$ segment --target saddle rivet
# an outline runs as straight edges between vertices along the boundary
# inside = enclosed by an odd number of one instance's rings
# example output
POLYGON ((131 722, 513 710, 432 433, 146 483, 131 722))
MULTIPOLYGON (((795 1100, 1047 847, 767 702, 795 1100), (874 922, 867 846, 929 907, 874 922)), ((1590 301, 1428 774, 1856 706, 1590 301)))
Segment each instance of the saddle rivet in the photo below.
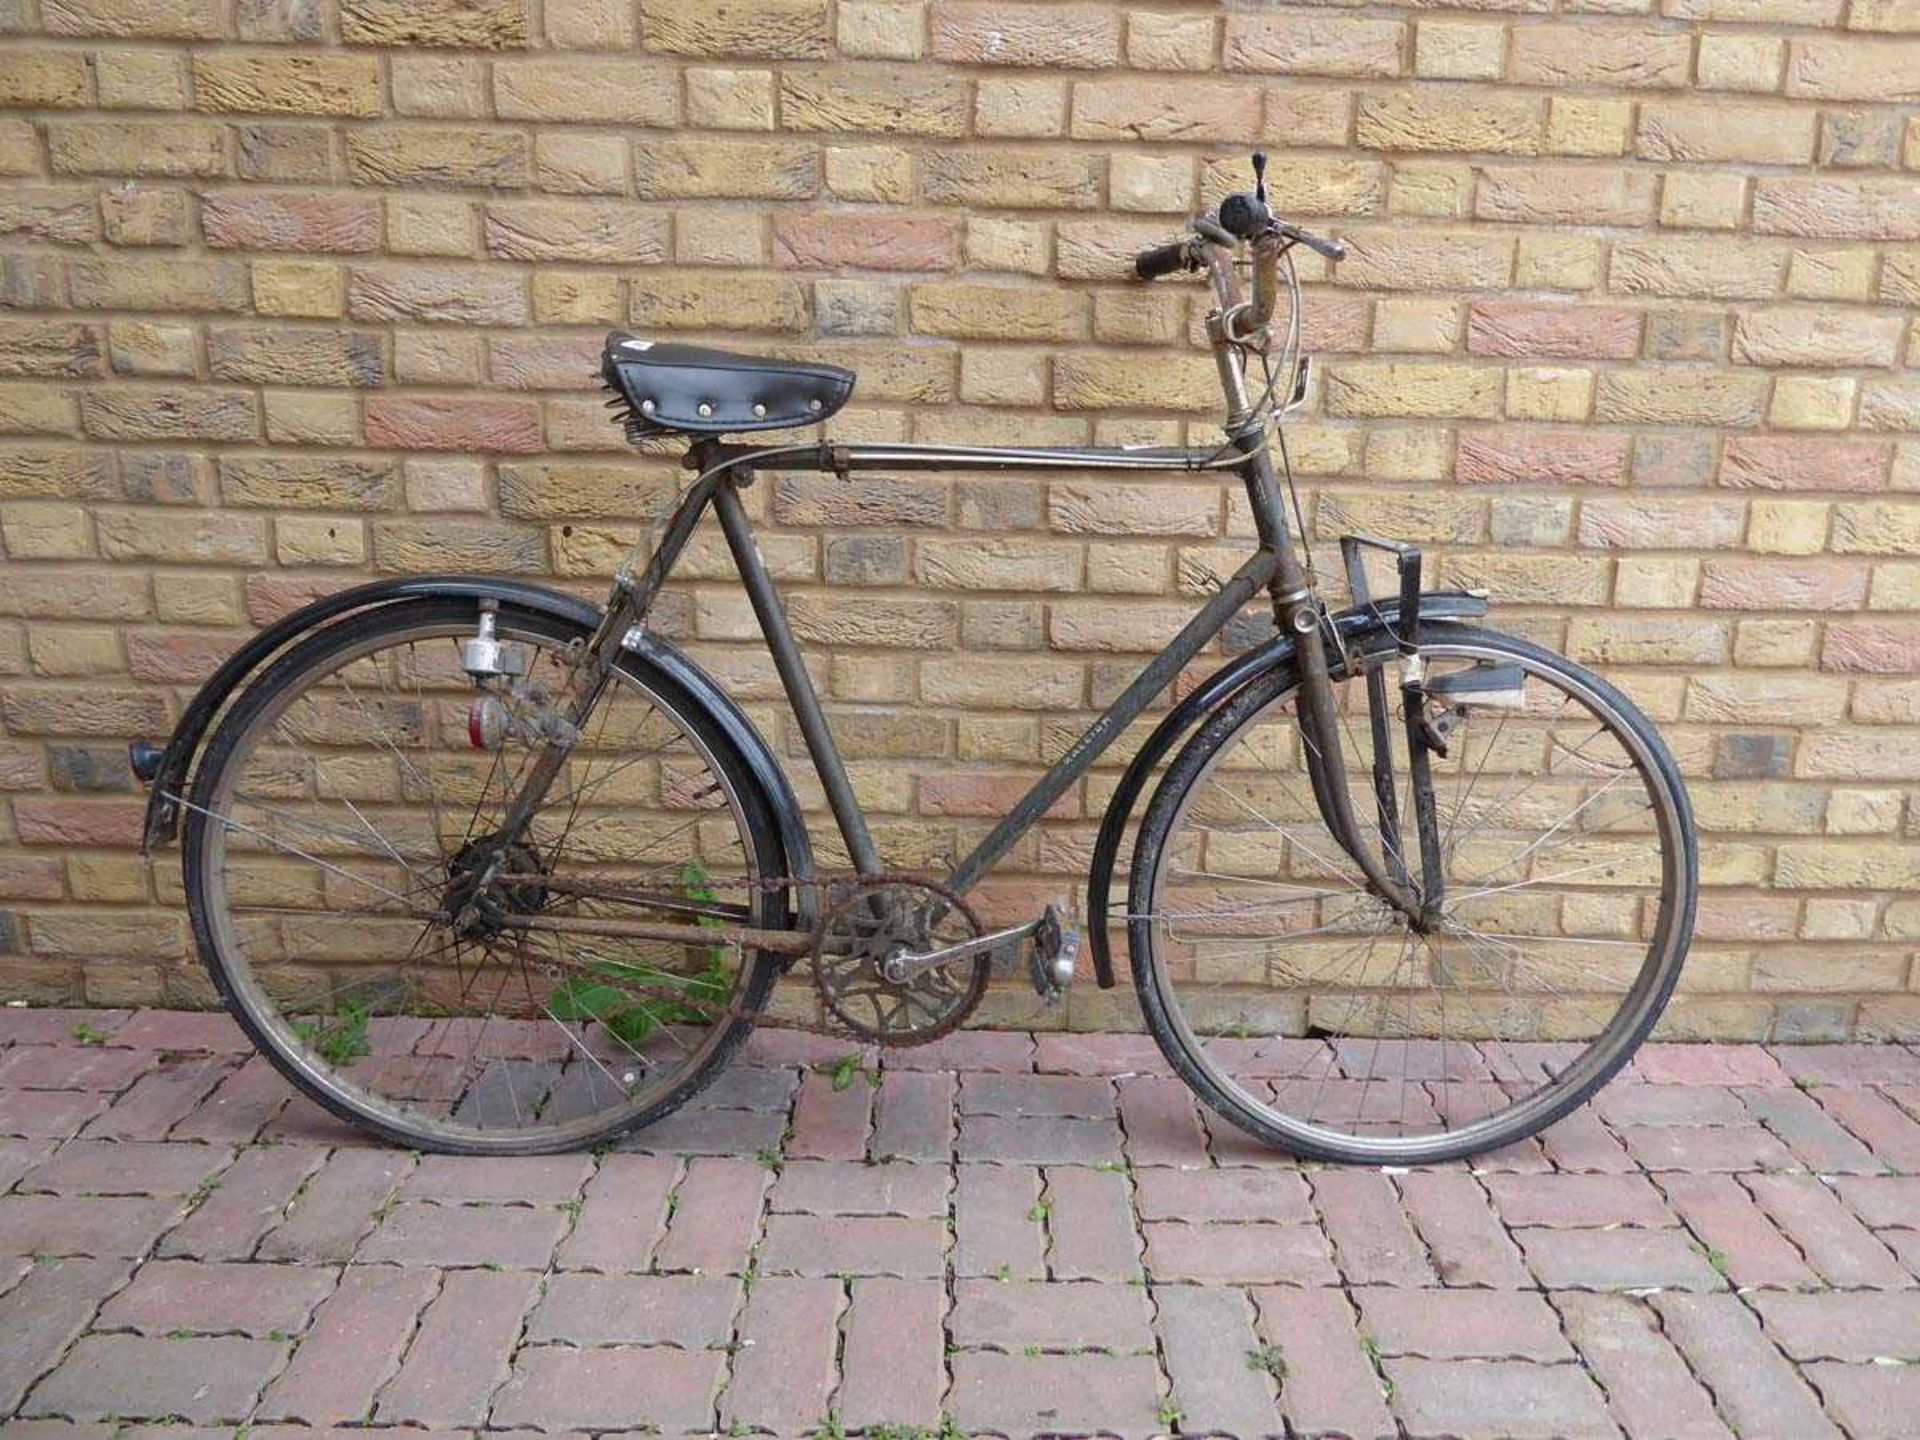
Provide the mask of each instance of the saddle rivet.
POLYGON ((651 399, 643 399, 640 404, 640 408, 643 413, 652 414, 655 409, 655 402, 651 399))
POLYGON ((757 402, 752 406, 753 414, 757 417, 764 418, 767 413, 766 406, 762 403, 757 402))
POLYGON ((822 401, 818 398, 809 399, 809 409, 813 411, 819 411, 822 407, 822 401))
POLYGON ((697 408, 699 414, 703 417, 710 417, 713 413, 713 406, 708 402, 701 402, 697 408))

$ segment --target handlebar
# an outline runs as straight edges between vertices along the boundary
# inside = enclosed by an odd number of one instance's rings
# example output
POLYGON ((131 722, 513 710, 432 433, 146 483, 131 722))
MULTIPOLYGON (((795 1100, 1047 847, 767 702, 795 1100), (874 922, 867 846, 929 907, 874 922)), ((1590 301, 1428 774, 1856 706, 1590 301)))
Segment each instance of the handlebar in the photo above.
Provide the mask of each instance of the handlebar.
MULTIPOLYGON (((1137 253, 1134 263, 1135 276, 1142 280, 1152 280, 1177 271, 1198 269, 1200 264, 1192 252, 1193 241, 1183 240, 1152 247, 1137 253)), ((1301 244, 1331 261, 1338 262, 1346 258, 1347 249, 1343 242, 1311 233, 1287 221, 1271 219, 1261 231, 1248 238, 1256 240, 1256 254, 1260 248, 1257 242, 1263 237, 1270 236, 1289 244, 1301 244)), ((1208 222, 1197 238, 1217 245, 1224 238, 1215 224, 1208 222)))
POLYGON ((1195 268, 1196 263, 1191 255, 1188 241, 1175 241, 1142 251, 1135 257, 1134 268, 1137 278, 1149 281, 1179 270, 1195 268))
MULTIPOLYGON (((1237 241, 1252 242, 1256 267, 1256 292, 1263 274, 1271 286, 1271 272, 1281 253, 1292 244, 1301 244, 1334 263, 1346 258, 1346 247, 1338 240, 1316 235, 1274 215, 1268 205, 1264 178, 1267 156, 1256 152, 1252 161, 1257 185, 1252 192, 1230 194, 1220 203, 1216 219, 1204 216, 1196 218, 1192 224, 1198 241, 1229 248, 1237 241)), ((1182 241, 1151 248, 1136 255, 1134 268, 1137 278, 1151 280, 1181 269, 1198 269, 1203 262, 1203 249, 1194 241, 1182 241)))

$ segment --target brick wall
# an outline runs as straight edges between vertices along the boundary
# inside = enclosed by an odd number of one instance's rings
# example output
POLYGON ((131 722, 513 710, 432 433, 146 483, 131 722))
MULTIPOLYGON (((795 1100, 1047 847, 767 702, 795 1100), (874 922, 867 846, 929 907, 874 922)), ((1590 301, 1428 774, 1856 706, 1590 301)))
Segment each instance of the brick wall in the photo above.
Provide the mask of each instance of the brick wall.
MULTIPOLYGON (((1125 284, 1123 259, 1246 178, 1245 152, 1268 144, 1278 208, 1349 238, 1350 261, 1310 272, 1309 342, 1328 362, 1293 447, 1322 533, 1357 525, 1427 543, 1442 582, 1492 586, 1503 622, 1604 668, 1661 722, 1691 778, 1706 837, 1702 929, 1673 1028, 1710 1035, 1915 1034, 1920 1005, 1907 996, 1920 926, 1920 349, 1920 5, 1914 0, 1523 0, 1451 9, 773 0, 0 0, 0 991, 113 1003, 199 996, 177 911, 174 860, 140 861, 122 741, 163 732, 193 686, 252 627, 350 578, 436 566, 550 577, 594 591, 674 493, 671 457, 626 451, 587 378, 608 325, 836 358, 863 376, 836 436, 920 440, 1199 443, 1218 412, 1194 288, 1125 284)), ((902 864, 963 844, 1139 665, 1127 652, 1172 626, 1250 531, 1240 499, 1215 484, 952 479, 801 480, 751 497, 885 841, 902 864)), ((741 599, 708 545, 665 618, 793 750, 741 599)), ((1020 854, 1004 889, 1049 894, 1071 886, 1116 770, 1103 767, 1020 854)))

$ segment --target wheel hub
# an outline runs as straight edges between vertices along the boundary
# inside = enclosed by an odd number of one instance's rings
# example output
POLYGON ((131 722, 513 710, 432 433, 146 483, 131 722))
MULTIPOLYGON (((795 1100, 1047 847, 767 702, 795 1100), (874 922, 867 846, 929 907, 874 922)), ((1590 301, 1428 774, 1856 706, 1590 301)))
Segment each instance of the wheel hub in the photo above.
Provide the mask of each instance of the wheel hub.
POLYGON ((443 900, 444 912, 453 918, 453 927, 463 935, 479 938, 497 934, 509 916, 533 914, 545 906, 548 893, 544 884, 519 878, 509 880, 501 877, 547 873, 535 848, 520 840, 501 845, 496 836, 488 835, 469 840, 449 862, 449 876, 443 900))

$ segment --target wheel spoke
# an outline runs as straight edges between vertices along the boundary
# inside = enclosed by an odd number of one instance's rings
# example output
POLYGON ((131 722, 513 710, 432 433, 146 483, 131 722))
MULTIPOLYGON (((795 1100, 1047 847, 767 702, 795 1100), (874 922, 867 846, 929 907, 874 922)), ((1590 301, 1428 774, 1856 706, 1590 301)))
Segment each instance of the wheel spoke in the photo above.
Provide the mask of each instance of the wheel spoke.
MULTIPOLYGON (((1201 1093, 1232 1119, 1310 1153, 1383 1162, 1446 1158, 1512 1142, 1557 1104, 1571 1074, 1584 1086, 1606 1063, 1569 1064, 1497 1093, 1478 1046, 1555 1042, 1614 1061, 1625 1056, 1685 952, 1678 925, 1687 867, 1659 858, 1686 835, 1652 730, 1577 669, 1493 636, 1423 646, 1433 675, 1472 665, 1518 666, 1525 672, 1523 708, 1455 706, 1448 718, 1447 754, 1434 767, 1456 771, 1440 803, 1439 869, 1447 891, 1434 919, 1418 926, 1368 891, 1339 844, 1311 819, 1306 762, 1328 760, 1303 730, 1297 745, 1269 743, 1270 726, 1299 724, 1292 690, 1257 682, 1209 721, 1173 765, 1143 824, 1130 919, 1144 919, 1146 975, 1175 1024, 1171 1035, 1205 1081, 1201 1093), (1313 880, 1295 884, 1281 867, 1289 862, 1313 880), (1272 1070, 1287 1044, 1300 1059, 1272 1070), (1272 1037, 1249 1051, 1247 1033, 1272 1037)), ((1393 662, 1390 650, 1365 656, 1336 687, 1334 735, 1355 815, 1376 814, 1371 727, 1360 722, 1368 666, 1393 662)), ((1405 725, 1389 724, 1408 868, 1421 883, 1405 725)), ((1362 842, 1385 845, 1379 825, 1360 825, 1362 842)))
POLYGON ((723 1041, 739 1033, 738 1011, 762 1003, 771 974, 760 954, 716 943, 560 934, 512 922, 542 912, 605 917, 654 908, 690 921, 776 926, 778 897, 758 886, 769 841, 749 831, 742 797, 718 751, 721 731, 673 706, 624 667, 602 692, 555 784, 519 838, 498 833, 549 729, 535 711, 564 703, 566 627, 500 620, 501 636, 531 653, 526 673, 496 683, 523 720, 489 756, 468 744, 465 711, 474 692, 459 666, 472 612, 446 601, 370 612, 295 646, 273 693, 246 692, 227 713, 191 801, 198 858, 189 894, 238 997, 303 1087, 425 1147, 557 1148, 591 1141, 677 1097, 687 1078, 724 1058, 723 1041))

